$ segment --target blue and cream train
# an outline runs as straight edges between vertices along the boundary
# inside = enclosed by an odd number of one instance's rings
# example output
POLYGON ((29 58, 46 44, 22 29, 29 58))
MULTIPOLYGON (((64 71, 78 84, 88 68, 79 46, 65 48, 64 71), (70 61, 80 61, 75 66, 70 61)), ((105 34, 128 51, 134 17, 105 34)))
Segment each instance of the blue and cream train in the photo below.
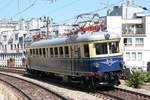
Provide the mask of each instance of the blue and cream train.
POLYGON ((88 32, 90 33, 67 36, 59 38, 50 39, 42 40, 35 42, 32 43, 27 49, 27 54, 28 62, 27 71, 31 73, 47 73, 60 76, 66 81, 78 80, 85 84, 89 86, 93 86, 102 82, 112 83, 116 83, 116 85, 119 81, 118 77, 122 71, 123 67, 123 58, 120 46, 120 37, 118 34, 105 32, 88 32))

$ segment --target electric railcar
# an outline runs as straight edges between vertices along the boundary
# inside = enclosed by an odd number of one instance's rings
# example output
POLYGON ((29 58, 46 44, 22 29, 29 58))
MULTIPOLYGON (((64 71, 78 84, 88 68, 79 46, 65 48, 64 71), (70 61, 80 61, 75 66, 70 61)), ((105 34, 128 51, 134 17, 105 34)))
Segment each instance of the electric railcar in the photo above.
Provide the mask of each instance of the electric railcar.
POLYGON ((90 87, 103 82, 108 83, 113 83, 118 84, 119 82, 119 78, 118 78, 122 71, 123 67, 123 58, 120 46, 120 37, 118 34, 105 32, 93 32, 95 33, 90 32, 90 33, 69 36, 58 38, 44 40, 36 41, 38 42, 33 42, 27 49, 27 54, 28 62, 27 71, 30 73, 38 72, 39 73, 49 73, 54 75, 58 75, 60 76, 66 81, 78 80, 78 81, 87 85, 90 87))

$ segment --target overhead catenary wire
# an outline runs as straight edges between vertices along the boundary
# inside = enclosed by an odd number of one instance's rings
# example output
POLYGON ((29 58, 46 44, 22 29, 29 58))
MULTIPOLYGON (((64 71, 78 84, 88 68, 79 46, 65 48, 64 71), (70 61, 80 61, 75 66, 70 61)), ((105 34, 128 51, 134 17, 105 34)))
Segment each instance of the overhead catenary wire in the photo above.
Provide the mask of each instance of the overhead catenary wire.
MULTIPOLYGON (((96 13, 97 12, 108 8, 108 6, 105 6, 105 7, 98 9, 97 9, 93 11, 87 12, 90 13, 96 13)), ((110 7, 123 2, 124 1, 126 0, 121 0, 119 1, 109 5, 110 7)), ((76 16, 73 17, 68 19, 67 19, 61 22, 62 23, 64 23, 74 19, 78 17, 76 16)))
MULTIPOLYGON (((146 4, 145 3, 144 6, 139 5, 135 4, 134 5, 141 8, 146 11, 150 11, 150 8, 147 8, 149 6, 150 5, 147 5, 147 7, 146 6, 146 4)), ((137 4, 142 4, 144 2, 139 0, 138 0, 134 0, 140 2, 137 4)), ((145 0, 148 1, 149 1, 147 4, 148 4, 149 4, 150 2, 150 1, 150 0, 145 0)))
POLYGON ((59 10, 61 10, 69 6, 70 6, 76 2, 79 2, 81 0, 74 0, 66 4, 61 6, 60 8, 52 10, 54 11, 52 12, 50 13, 53 14, 57 12, 59 10))
MULTIPOLYGON (((94 13, 100 11, 104 9, 107 9, 109 7, 107 6, 104 7, 90 12, 90 13, 94 13)), ((123 2, 124 1, 126 0, 121 0, 119 1, 109 5, 110 7, 123 2)))
MULTIPOLYGON (((7 7, 7 6, 11 4, 12 0, 8 0, 4 5, 0 7, 0 9, 3 9, 7 7)), ((1 2, 0 1, 0 3, 1 3, 1 2)))
MULTIPOLYGON (((33 3, 21 11, 20 11, 13 16, 12 18, 13 18, 23 13, 35 5, 38 0, 34 0, 33 3)), ((53 11, 55 13, 57 10, 62 9, 73 4, 75 4, 73 3, 77 1, 75 0, 73 0, 73 1, 65 5, 60 8, 53 11)), ((108 8, 107 7, 107 5, 106 7, 99 9, 96 10, 89 13, 99 12, 98 11, 108 8)), ((110 5, 111 6, 112 6, 121 2, 125 0, 122 0, 120 1, 110 5)), ((46 0, 48 1, 55 2, 57 0, 46 0)), ((75 17, 73 18, 69 18, 72 19, 77 18, 75 17)), ((78 0, 78 1, 79 1, 80 0, 78 0)), ((67 21, 67 20, 66 19, 66 21, 67 21)), ((64 21, 63 20, 63 22, 64 22, 64 21)))
POLYGON ((34 0, 31 5, 30 5, 21 11, 15 14, 13 17, 15 17, 23 13, 35 5, 38 0, 34 0))
MULTIPOLYGON (((13 18, 23 13, 34 6, 37 2, 38 1, 40 0, 34 0, 29 6, 22 10, 16 13, 12 18, 13 18)), ((54 2, 56 2, 56 0, 47 0, 45 1, 49 1, 53 3, 54 2)), ((19 0, 18 0, 18 4, 19 2, 19 0)), ((18 6, 19 7, 19 3, 18 6)), ((18 9, 19 9, 20 8, 18 8, 18 9)))
POLYGON ((138 5, 134 5, 136 6, 140 8, 141 8, 146 11, 150 11, 150 9, 146 8, 148 7, 138 5))

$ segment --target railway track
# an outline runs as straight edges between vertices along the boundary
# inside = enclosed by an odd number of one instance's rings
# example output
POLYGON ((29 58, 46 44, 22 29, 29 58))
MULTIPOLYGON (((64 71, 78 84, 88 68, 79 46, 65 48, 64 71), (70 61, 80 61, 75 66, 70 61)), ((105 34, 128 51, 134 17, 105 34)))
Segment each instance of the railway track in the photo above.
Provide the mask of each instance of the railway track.
POLYGON ((45 88, 43 87, 41 87, 41 86, 26 80, 12 76, 0 73, 0 80, 10 85, 22 93, 27 99, 28 100, 66 100, 68 99, 64 97, 45 88))
POLYGON ((127 90, 114 87, 108 87, 104 89, 98 89, 90 92, 88 93, 97 97, 103 98, 105 100, 150 100, 150 96, 143 94, 135 92, 129 91, 127 90))
MULTIPOLYGON (((90 91, 90 92, 85 90, 85 92, 86 92, 91 95, 95 96, 101 99, 108 100, 150 100, 150 96, 139 93, 134 92, 127 90, 114 87, 107 87, 107 86, 104 88, 98 88, 94 90, 90 91)), ((81 88, 79 84, 78 86, 65 83, 63 83, 60 81, 54 79, 54 80, 50 78, 51 79, 47 78, 41 78, 34 76, 36 77, 32 76, 34 77, 31 76, 31 78, 34 78, 45 82, 49 81, 50 83, 50 81, 55 84, 55 82, 57 86, 58 85, 68 88, 73 89, 77 90, 76 89, 80 91, 84 91, 84 89, 82 89, 82 86, 81 88)), ((18 73, 18 71, 14 72, 17 73, 18 73)), ((12 70, 8 71, 11 72, 11 71, 12 70)), ((28 75, 27 76, 28 78, 28 75)))
MULTIPOLYGON (((63 81, 59 78, 51 78, 50 76, 50 78, 46 76, 43 77, 43 76, 32 75, 25 73, 24 74, 17 71, 15 71, 15 67, 12 72, 11 69, 9 71, 2 70, 2 73, 7 74, 8 71, 8 76, 9 75, 13 75, 15 77, 21 76, 18 78, 22 78, 28 81, 28 79, 34 83, 38 84, 43 87, 47 88, 48 90, 53 91, 63 96, 65 98, 63 99, 72 100, 77 100, 77 98, 80 98, 80 100, 84 100, 84 97, 87 100, 97 100, 95 96, 93 96, 81 91, 76 91, 77 89, 71 84, 66 83, 62 82, 63 81), (87 95, 89 95, 85 97, 81 94, 87 95), (43 82, 44 84, 46 86, 43 86, 43 82), (34 80, 36 81, 33 81, 34 80), (57 89, 54 89, 55 88, 57 89)), ((52 100, 54 99, 50 99, 48 100, 52 100)), ((56 99, 54 100, 58 100, 60 99, 56 99)), ((39 99, 42 100, 44 99, 39 99)), ((44 100, 46 100, 45 98, 44 100)))

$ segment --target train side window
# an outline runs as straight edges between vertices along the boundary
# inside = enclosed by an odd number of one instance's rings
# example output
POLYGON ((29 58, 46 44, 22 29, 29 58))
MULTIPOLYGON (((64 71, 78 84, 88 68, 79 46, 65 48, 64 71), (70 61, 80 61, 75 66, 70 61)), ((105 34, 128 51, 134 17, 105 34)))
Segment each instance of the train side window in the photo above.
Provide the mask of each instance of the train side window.
POLYGON ((65 57, 69 57, 69 47, 67 46, 66 45, 64 49, 65 51, 65 57))
POLYGON ((63 47, 59 47, 59 51, 60 57, 63 57, 63 47))
POLYGON ((53 57, 53 48, 50 48, 50 56, 53 57))
POLYGON ((44 47, 43 49, 43 54, 44 58, 46 56, 46 52, 44 47))
POLYGON ((42 55, 42 51, 40 47, 39 50, 39 55, 42 55))
POLYGON ((35 49, 33 49, 33 55, 35 55, 35 49))
POLYGON ((89 45, 88 44, 84 44, 83 48, 84 46, 84 57, 89 57, 89 45))
POLYGON ((30 49, 30 55, 32 55, 32 49, 30 49))
POLYGON ((36 49, 36 57, 38 54, 38 49, 36 49))
POLYGON ((46 48, 46 54, 48 58, 48 52, 49 54, 48 49, 48 48, 46 48))
POLYGON ((56 47, 54 48, 55 56, 56 57, 58 57, 58 48, 56 47))
POLYGON ((95 46, 96 51, 96 55, 104 54, 108 54, 107 45, 107 43, 96 43, 95 46))

